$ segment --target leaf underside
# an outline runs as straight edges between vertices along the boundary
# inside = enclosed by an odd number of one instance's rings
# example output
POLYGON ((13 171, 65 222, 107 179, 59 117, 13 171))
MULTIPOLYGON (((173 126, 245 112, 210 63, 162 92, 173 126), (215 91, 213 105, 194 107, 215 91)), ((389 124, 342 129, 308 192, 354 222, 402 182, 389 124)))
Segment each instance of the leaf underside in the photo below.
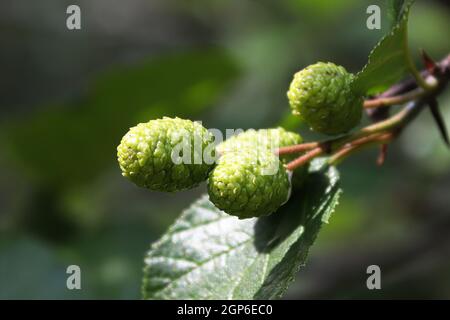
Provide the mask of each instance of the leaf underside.
POLYGON ((375 94, 383 91, 403 77, 406 73, 408 69, 407 59, 408 55, 407 32, 408 14, 413 1, 390 1, 391 5, 388 14, 392 21, 392 27, 389 33, 384 36, 375 46, 369 55, 368 62, 356 76, 352 83, 352 87, 354 91, 360 94, 375 94))
POLYGON ((281 297, 293 280, 300 267, 304 265, 309 248, 313 243, 323 223, 327 222, 338 201, 341 190, 338 182, 339 178, 336 169, 331 168, 319 170, 320 164, 316 162, 304 186, 292 195, 290 201, 273 214, 267 217, 240 220, 221 211, 212 204, 205 195, 188 208, 161 239, 152 246, 145 259, 143 294, 144 299, 272 299, 281 297))

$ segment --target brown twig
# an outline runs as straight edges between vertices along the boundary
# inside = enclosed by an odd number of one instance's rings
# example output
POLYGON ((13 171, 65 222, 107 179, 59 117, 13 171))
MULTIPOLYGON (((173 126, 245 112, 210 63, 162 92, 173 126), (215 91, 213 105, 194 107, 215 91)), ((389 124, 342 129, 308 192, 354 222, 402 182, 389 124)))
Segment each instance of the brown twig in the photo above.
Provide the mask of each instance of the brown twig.
POLYGON ((380 97, 373 99, 364 101, 364 108, 374 108, 390 106, 403 104, 412 100, 419 98, 426 93, 421 87, 403 94, 394 96, 386 97, 380 97))
POLYGON ((294 160, 290 162, 285 166, 287 170, 293 171, 297 168, 302 166, 310 161, 314 158, 324 153, 324 149, 320 147, 317 147, 294 160))
POLYGON ((349 143, 341 148, 329 159, 328 163, 331 165, 335 165, 339 163, 352 153, 362 148, 376 144, 380 144, 385 145, 394 139, 395 134, 391 132, 387 133, 383 133, 379 134, 379 133, 357 139, 349 143))
POLYGON ((280 155, 296 153, 307 151, 315 148, 319 146, 320 142, 312 142, 308 143, 305 143, 289 146, 279 148, 276 152, 276 154, 280 155))
POLYGON ((377 160, 377 165, 380 166, 384 164, 386 157, 388 148, 388 144, 382 144, 380 147, 380 151, 377 160))

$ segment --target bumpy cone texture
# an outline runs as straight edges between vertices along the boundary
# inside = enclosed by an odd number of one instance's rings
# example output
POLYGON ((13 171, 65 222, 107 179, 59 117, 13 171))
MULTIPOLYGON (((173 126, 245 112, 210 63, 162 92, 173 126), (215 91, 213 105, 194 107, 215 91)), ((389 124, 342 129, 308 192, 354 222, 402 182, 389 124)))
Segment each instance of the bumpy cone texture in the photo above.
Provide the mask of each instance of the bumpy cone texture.
MULTIPOLYGON (((230 152, 248 152, 245 150, 275 151, 278 148, 302 143, 303 139, 299 134, 285 130, 284 128, 279 127, 277 128, 255 130, 251 129, 229 138, 216 147, 216 151, 220 154, 224 154, 230 152)), ((301 186, 307 174, 309 164, 305 164, 304 166, 295 170, 293 174, 292 181, 295 188, 301 186)), ((300 155, 297 154, 288 154, 280 157, 280 160, 285 164, 293 160, 300 155)))
POLYGON ((354 77, 353 74, 347 72, 342 66, 338 66, 332 63, 317 62, 296 73, 287 93, 292 110, 294 114, 300 116, 314 131, 330 135, 334 135, 347 132, 356 126, 359 122, 361 118, 363 106, 363 98, 352 92, 350 84, 354 77))
POLYGON ((147 123, 143 123, 131 128, 123 138, 117 149, 118 161, 123 175, 139 186, 153 190, 171 192, 191 188, 206 180, 209 172, 212 168, 212 164, 207 164, 202 156, 204 150, 213 142, 213 137, 203 126, 198 123, 178 118, 171 118, 166 117, 162 119, 152 120, 147 123))
POLYGON ((288 198, 290 193, 290 185, 289 176, 282 163, 272 152, 266 151, 247 150, 247 152, 230 152, 223 154, 220 158, 217 166, 211 171, 208 181, 208 191, 211 201, 220 209, 241 219, 264 216, 276 211, 288 198))

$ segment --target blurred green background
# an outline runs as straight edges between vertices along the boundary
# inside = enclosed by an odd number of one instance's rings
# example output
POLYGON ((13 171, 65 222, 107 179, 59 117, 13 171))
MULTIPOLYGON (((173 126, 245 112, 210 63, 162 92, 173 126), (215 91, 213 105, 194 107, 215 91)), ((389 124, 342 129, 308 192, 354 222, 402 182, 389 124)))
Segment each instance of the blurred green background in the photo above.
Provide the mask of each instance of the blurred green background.
MULTIPOLYGON (((89 0, 81 1, 41 0, 2 0, 0 8, 0 298, 139 299, 144 254, 150 243, 158 238, 185 207, 206 190, 205 186, 173 195, 139 189, 121 177, 115 156, 120 137, 134 124, 165 115, 201 120, 207 128, 262 128, 280 124, 303 133, 309 140, 318 138, 289 115, 286 90, 294 72, 316 61, 334 61, 355 73, 365 64, 369 50, 386 30, 368 30, 366 9, 369 4, 379 4, 384 14, 385 1, 335 0, 190 0, 89 0), (69 32, 66 27, 66 9, 69 4, 79 4, 82 15, 82 30, 69 32), (66 267, 72 264, 80 265, 82 273, 82 290, 66 290, 66 267)), ((429 114, 425 112, 390 148, 386 164, 382 167, 375 166, 376 150, 368 150, 347 160, 340 168, 344 193, 330 224, 324 228, 312 249, 307 266, 300 273, 285 298, 450 298, 450 152, 443 144, 429 114), (372 264, 380 265, 382 272, 382 290, 366 290, 366 267, 372 264)), ((417 59, 418 48, 425 48, 432 57, 440 58, 449 52, 450 8, 446 1, 417 0, 410 17, 410 38, 413 55, 417 59)), ((439 98, 443 112, 450 125, 450 93, 439 98)))

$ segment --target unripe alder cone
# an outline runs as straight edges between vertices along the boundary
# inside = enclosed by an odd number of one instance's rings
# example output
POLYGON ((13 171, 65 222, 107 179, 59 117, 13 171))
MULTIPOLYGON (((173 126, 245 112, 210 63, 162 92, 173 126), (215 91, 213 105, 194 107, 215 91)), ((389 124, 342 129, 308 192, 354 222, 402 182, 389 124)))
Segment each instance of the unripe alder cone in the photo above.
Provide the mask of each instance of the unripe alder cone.
POLYGON ((153 190, 169 192, 192 188, 206 179, 213 165, 205 162, 203 153, 213 142, 213 135, 200 124, 189 120, 164 117, 165 118, 150 121, 146 123, 141 123, 129 130, 122 139, 117 149, 118 161, 123 175, 140 187, 144 187, 153 190))
POLYGON ((281 161, 271 151, 253 150, 249 149, 244 152, 227 152, 220 157, 217 166, 211 171, 208 181, 208 191, 210 199, 218 208, 241 219, 264 216, 276 211, 282 204, 288 200, 290 192, 290 181, 288 172, 285 169, 281 161))
MULTIPOLYGON (((265 150, 274 152, 278 148, 302 143, 303 141, 302 137, 297 133, 288 131, 281 127, 276 128, 255 130, 251 129, 229 138, 217 146, 216 149, 219 155, 229 152, 247 152, 244 150, 265 150)), ((301 186, 307 174, 309 164, 306 164, 302 167, 296 169, 293 173, 292 182, 294 187, 296 188, 301 186)), ((298 154, 288 154, 280 156, 280 159, 284 165, 298 157, 298 154)))
POLYGON ((361 119, 363 106, 363 97, 353 92, 350 85, 354 75, 346 71, 342 66, 338 66, 332 63, 317 62, 296 73, 287 94, 293 113, 297 115, 311 127, 314 131, 330 135, 341 134, 347 132, 356 126, 361 119))
POLYGON ((280 127, 272 129, 248 130, 232 137, 223 142, 216 147, 217 153, 221 156, 218 164, 209 175, 208 188, 210 199, 217 207, 226 212, 242 219, 267 215, 272 213, 288 200, 291 188, 291 180, 297 186, 304 180, 307 170, 306 166, 295 171, 294 176, 284 168, 284 164, 291 160, 295 155, 283 156, 279 159, 273 151, 280 147, 302 143, 302 137, 296 133, 289 132, 280 127))

